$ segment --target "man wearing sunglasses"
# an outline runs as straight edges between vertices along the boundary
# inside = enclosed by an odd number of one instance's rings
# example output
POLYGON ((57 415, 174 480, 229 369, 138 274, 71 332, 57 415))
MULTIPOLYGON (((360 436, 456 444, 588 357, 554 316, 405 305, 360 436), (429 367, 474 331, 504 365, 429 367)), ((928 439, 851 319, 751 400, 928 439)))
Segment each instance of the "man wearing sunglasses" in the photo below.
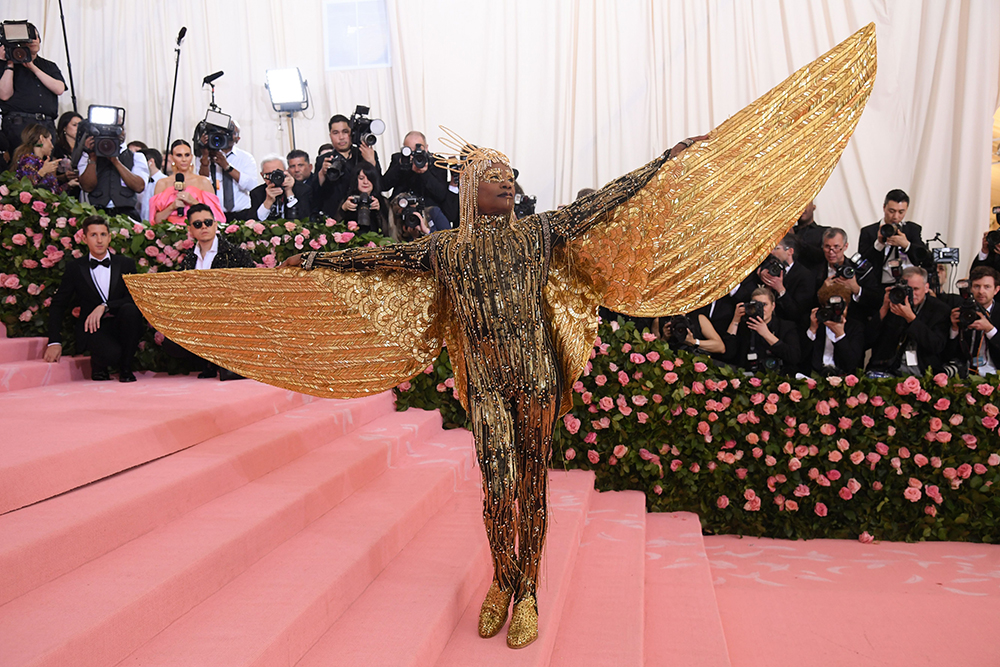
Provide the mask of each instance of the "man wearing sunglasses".
MULTIPOLYGON (((189 235, 196 243, 181 259, 178 265, 178 270, 190 270, 232 268, 252 268, 256 266, 251 254, 246 250, 229 242, 218 233, 218 222, 214 219, 212 211, 206 204, 195 204, 188 209, 187 227, 189 235)), ((171 356, 180 359, 185 359, 202 368, 198 378, 213 378, 218 375, 221 379, 239 379, 239 376, 195 355, 172 341, 165 339, 163 343, 164 350, 171 356)))

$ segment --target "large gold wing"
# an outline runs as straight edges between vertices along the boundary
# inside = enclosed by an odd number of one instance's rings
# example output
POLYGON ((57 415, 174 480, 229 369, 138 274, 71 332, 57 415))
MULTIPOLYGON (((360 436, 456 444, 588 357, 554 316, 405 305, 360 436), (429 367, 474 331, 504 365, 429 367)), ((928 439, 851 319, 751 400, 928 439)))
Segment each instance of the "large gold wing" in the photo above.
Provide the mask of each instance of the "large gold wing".
POLYGON ((553 215, 553 229, 567 236, 563 250, 553 253, 547 296, 565 376, 572 385, 586 363, 596 333, 596 305, 640 317, 690 312, 726 294, 760 264, 824 185, 851 137, 871 91, 876 71, 875 24, 870 24, 718 126, 706 141, 696 143, 673 160, 656 160, 553 215))
POLYGON ((384 391, 422 371, 439 355, 442 343, 437 283, 433 276, 399 272, 339 272, 328 269, 226 269, 126 276, 132 297, 153 326, 171 339, 200 356, 247 377, 295 391, 328 398, 347 398, 384 391))

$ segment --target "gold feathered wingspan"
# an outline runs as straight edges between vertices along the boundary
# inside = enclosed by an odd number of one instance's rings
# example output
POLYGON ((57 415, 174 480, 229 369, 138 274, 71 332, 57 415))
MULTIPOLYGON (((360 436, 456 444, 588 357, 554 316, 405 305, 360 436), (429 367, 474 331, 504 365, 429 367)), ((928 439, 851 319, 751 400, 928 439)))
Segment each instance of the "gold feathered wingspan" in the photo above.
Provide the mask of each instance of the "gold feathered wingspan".
POLYGON ((327 398, 349 398, 387 390, 425 369, 439 355, 442 343, 437 283, 432 276, 377 271, 362 273, 290 269, 228 269, 125 276, 136 304, 155 328, 194 353, 242 375, 294 391, 327 398))
POLYGON ((675 159, 654 161, 593 194, 553 214, 553 230, 566 232, 565 251, 554 253, 547 293, 567 385, 574 383, 586 362, 596 330, 595 315, 597 305, 634 316, 654 316, 690 312, 726 294, 749 274, 791 228, 808 202, 815 198, 836 165, 855 128, 873 86, 876 69, 875 26, 870 24, 711 131, 709 140, 694 144, 675 159))

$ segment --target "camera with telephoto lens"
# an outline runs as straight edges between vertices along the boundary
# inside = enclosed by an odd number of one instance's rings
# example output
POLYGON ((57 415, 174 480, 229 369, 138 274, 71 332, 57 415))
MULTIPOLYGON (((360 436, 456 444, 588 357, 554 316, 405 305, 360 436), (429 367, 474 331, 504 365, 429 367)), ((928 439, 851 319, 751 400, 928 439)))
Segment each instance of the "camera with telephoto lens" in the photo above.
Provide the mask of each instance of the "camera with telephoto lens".
POLYGON ((786 264, 773 255, 768 255, 760 266, 760 271, 765 271, 774 277, 784 276, 786 268, 786 264))
POLYGON ((741 320, 742 324, 747 324, 751 318, 757 318, 763 320, 764 316, 764 304, 755 300, 751 300, 744 303, 744 313, 741 320))
MULTIPOLYGON (((989 251, 995 254, 1000 254, 1000 229, 989 231, 986 235, 986 241, 989 251)), ((998 213, 998 217, 1000 217, 1000 213, 998 213)))
POLYGON ((30 49, 30 42, 38 38, 37 30, 27 20, 21 21, 4 21, 0 27, 0 44, 4 47, 7 61, 19 64, 25 64, 31 62, 32 56, 30 49))
POLYGON ((276 169, 265 175, 265 179, 272 185, 276 187, 282 187, 285 179, 285 171, 278 169, 276 169))
POLYGON ((77 138, 71 163, 77 164, 88 138, 94 138, 94 152, 97 157, 109 158, 118 156, 121 151, 121 145, 125 136, 124 124, 125 120, 125 109, 118 107, 90 105, 88 109, 87 119, 81 121, 77 130, 77 138))
POLYGON ((846 305, 842 297, 835 295, 831 295, 827 301, 827 303, 819 308, 816 315, 817 322, 823 323, 828 322, 842 322, 846 308, 846 305))
POLYGON ((423 198, 409 193, 403 193, 396 198, 396 202, 400 208, 401 221, 404 228, 409 229, 415 229, 420 227, 420 217, 418 214, 422 215, 426 204, 423 198))
POLYGON ((974 322, 979 319, 981 310, 979 306, 975 301, 972 295, 969 281, 965 279, 961 279, 956 282, 956 287, 962 300, 959 315, 959 328, 966 329, 974 322))
POLYGON ((520 219, 534 214, 537 198, 533 196, 514 194, 514 211, 516 218, 520 219))
POLYGON ((898 305, 902 305, 908 301, 911 306, 915 305, 913 288, 908 284, 904 282, 900 282, 890 288, 888 294, 889 302, 898 305))
POLYGON ((898 234, 902 233, 900 225, 895 223, 884 223, 879 229, 879 234, 881 238, 887 241, 889 238, 898 234))
POLYGON ((327 156, 331 158, 330 162, 326 169, 325 178, 328 181, 337 181, 348 171, 348 161, 338 151, 327 151, 317 156, 316 169, 317 173, 322 169, 323 163, 327 156))
POLYGON ((359 146, 363 145, 374 146, 377 141, 377 135, 381 135, 385 130, 385 123, 380 119, 372 119, 367 116, 370 110, 368 106, 358 105, 355 111, 350 118, 351 136, 352 144, 359 146))
POLYGON ((400 153, 400 166, 405 169, 413 168, 422 169, 428 166, 429 162, 429 154, 426 150, 423 145, 418 143, 415 150, 405 146, 402 147, 400 153))
POLYGON ((230 116, 210 108, 206 113, 205 119, 196 126, 193 139, 196 151, 203 150, 224 150, 235 142, 234 125, 230 116))
POLYGON ((370 230, 370 209, 372 198, 370 194, 366 193, 361 193, 356 195, 352 195, 350 199, 357 207, 357 225, 364 231, 370 230))

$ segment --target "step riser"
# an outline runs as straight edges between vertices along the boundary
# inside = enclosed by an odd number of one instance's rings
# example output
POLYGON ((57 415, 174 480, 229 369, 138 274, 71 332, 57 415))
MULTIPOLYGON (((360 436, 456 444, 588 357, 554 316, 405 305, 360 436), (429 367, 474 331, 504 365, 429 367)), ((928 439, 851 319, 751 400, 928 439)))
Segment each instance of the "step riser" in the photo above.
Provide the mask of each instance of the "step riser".
POLYGON ((0 364, 23 361, 40 359, 44 353, 48 338, 32 337, 7 339, 0 337, 0 364))
POLYGON ((42 361, 25 361, 0 364, 0 394, 5 393, 70 382, 90 380, 90 357, 73 357, 61 359, 58 363, 49 363, 42 361))

